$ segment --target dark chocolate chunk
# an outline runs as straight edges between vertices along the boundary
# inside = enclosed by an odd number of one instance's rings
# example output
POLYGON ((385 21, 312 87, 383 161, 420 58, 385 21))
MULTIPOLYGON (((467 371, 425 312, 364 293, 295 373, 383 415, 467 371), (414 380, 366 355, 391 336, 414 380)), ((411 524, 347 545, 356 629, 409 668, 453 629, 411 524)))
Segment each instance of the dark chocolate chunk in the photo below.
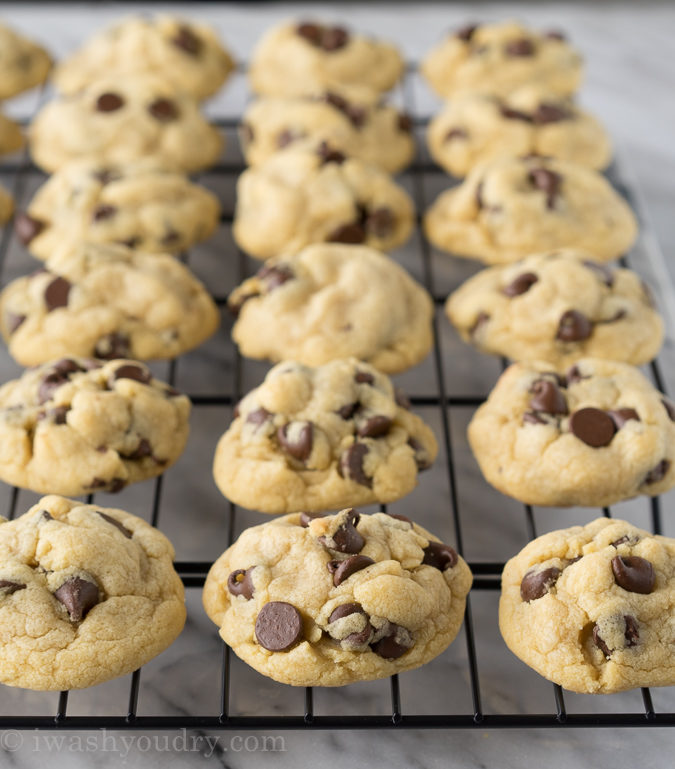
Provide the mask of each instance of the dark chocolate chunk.
MULTIPOLYGON (((348 514, 345 521, 336 529, 332 536, 333 543, 330 548, 343 553, 354 554, 359 553, 365 543, 363 536, 358 532, 357 528, 360 518, 360 514, 352 508, 348 514)), ((325 538, 321 538, 323 542, 325 538)))
MULTIPOLYGON (((45 416, 52 420, 56 424, 66 424, 67 420, 67 414, 70 409, 70 406, 57 406, 47 411, 45 416)), ((39 414, 37 418, 41 418, 39 414)), ((44 412, 40 412, 41 415, 44 412)))
POLYGON ((96 511, 103 519, 118 529, 126 538, 131 539, 134 533, 127 528, 119 521, 115 518, 107 514, 100 511, 96 511))
POLYGON ((254 591, 254 587, 252 581, 251 573, 254 567, 245 570, 240 569, 233 571, 228 577, 227 586, 230 593, 237 596, 242 595, 245 599, 249 600, 253 597, 254 591))
POLYGON ((346 420, 353 418, 355 414, 361 406, 357 401, 353 403, 347 404, 339 408, 336 413, 343 419, 346 420))
POLYGON ((304 22, 299 24, 296 28, 296 33, 300 36, 304 38, 313 45, 319 47, 321 43, 321 39, 323 30, 321 26, 317 24, 308 22, 304 22))
POLYGON ((603 410, 591 407, 586 407, 574 412, 569 419, 569 427, 571 432, 582 441, 593 448, 605 447, 610 443, 617 429, 612 417, 603 410))
POLYGON ((516 277, 511 283, 504 287, 502 291, 506 296, 513 297, 521 295, 525 293, 538 281, 538 277, 535 273, 527 272, 516 277))
POLYGON ((389 633, 379 640, 371 645, 372 651, 385 659, 395 659, 400 657, 414 645, 413 641, 408 631, 400 626, 390 622, 389 633))
POLYGON ((67 306, 69 294, 71 289, 71 283, 62 277, 57 277, 47 285, 44 294, 44 298, 48 313, 58 308, 67 306))
POLYGON ((129 364, 125 364, 114 370, 112 377, 112 382, 121 379, 130 379, 145 384, 149 384, 152 379, 152 375, 146 368, 139 365, 129 364))
POLYGON ((407 113, 400 113, 397 120, 397 125, 399 130, 403 133, 412 133, 413 123, 412 119, 407 113))
POLYGON ((108 481, 97 477, 94 477, 87 489, 92 491, 97 490, 106 490, 110 493, 118 493, 125 487, 126 483, 123 479, 115 477, 108 481))
POLYGON ((568 405, 564 394, 556 384, 546 379, 539 379, 534 382, 531 389, 532 397, 529 403, 529 408, 536 412, 542 412, 554 415, 559 414, 564 415, 568 413, 568 405))
POLYGON ((611 561, 612 569, 616 584, 627 591, 642 594, 648 594, 653 592, 655 584, 655 576, 653 567, 650 561, 637 556, 620 556, 616 555, 611 561))
POLYGON ((26 246, 45 228, 46 223, 29 215, 24 212, 19 212, 15 215, 14 222, 14 230, 17 237, 22 244, 26 246))
POLYGON ((255 625, 255 635, 259 644, 270 651, 277 652, 286 651, 299 642, 303 634, 302 618, 297 608, 287 602, 271 601, 264 605, 258 615, 255 625))
POLYGON ((369 450, 367 445, 363 443, 355 442, 341 454, 339 468, 340 474, 344 477, 368 488, 372 488, 373 484, 373 480, 365 474, 364 467, 364 460, 369 450))
POLYGON ((72 622, 79 622, 85 617, 89 610, 99 602, 99 590, 96 584, 88 580, 83 579, 79 577, 72 577, 62 584, 54 593, 55 598, 63 604, 72 622))
POLYGON ((327 236, 326 242, 336 243, 357 244, 363 243, 366 238, 366 233, 360 222, 351 222, 338 227, 327 236))
POLYGON ((186 25, 181 25, 171 41, 174 45, 190 55, 195 57, 199 56, 202 50, 202 41, 194 32, 191 28, 186 25))
POLYGON ((641 421, 639 416, 635 410, 631 408, 622 408, 615 410, 611 410, 607 412, 613 420, 617 429, 621 429, 627 421, 632 420, 641 421))
POLYGON ((148 110, 154 118, 161 122, 170 122, 177 119, 179 116, 179 111, 177 106, 172 100, 165 98, 158 98, 148 106, 148 110))
POLYGON ((457 552, 450 546, 440 542, 430 541, 428 545, 423 549, 424 555, 422 564, 428 565, 440 570, 444 571, 455 566, 458 560, 457 552))
POLYGON ((2 594, 7 595, 11 594, 15 592, 26 588, 25 584, 10 580, 0 579, 0 590, 2 594))
POLYGON ((395 399, 396 404, 401 408, 408 410, 411 408, 411 402, 406 393, 401 390, 400 388, 396 387, 394 391, 395 399))
POLYGON ((278 428, 277 433, 278 440, 282 447, 290 456, 299 461, 306 461, 309 457, 311 453, 313 444, 313 424, 310 422, 291 422, 278 428))
POLYGON ((649 484, 660 482, 670 470, 671 463, 668 459, 663 459, 649 472, 645 478, 644 483, 649 484))
POLYGON ((355 573, 376 562, 372 559, 364 555, 354 555, 346 559, 336 563, 338 564, 333 573, 333 580, 334 586, 338 586, 355 573))
POLYGON ((105 113, 115 111, 123 107, 125 103, 124 99, 118 94, 111 92, 106 92, 99 96, 96 102, 96 110, 105 113))
POLYGON ((593 323, 582 313, 575 310, 568 310, 562 316, 560 320, 556 335, 557 339, 564 342, 573 342, 582 341, 590 337, 593 331, 593 323))
POLYGON ((341 27, 327 27, 324 28, 321 40, 321 46, 323 50, 330 52, 338 50, 346 46, 349 41, 349 34, 347 30, 341 27))
POLYGON ((548 593, 559 577, 561 573, 560 569, 556 567, 550 567, 539 571, 533 570, 528 571, 522 579, 520 587, 520 594, 523 601, 528 602, 539 599, 548 593))
POLYGON ((386 435, 389 431, 394 421, 385 415, 375 415, 367 419, 357 426, 357 434, 361 437, 366 437, 377 438, 386 435))

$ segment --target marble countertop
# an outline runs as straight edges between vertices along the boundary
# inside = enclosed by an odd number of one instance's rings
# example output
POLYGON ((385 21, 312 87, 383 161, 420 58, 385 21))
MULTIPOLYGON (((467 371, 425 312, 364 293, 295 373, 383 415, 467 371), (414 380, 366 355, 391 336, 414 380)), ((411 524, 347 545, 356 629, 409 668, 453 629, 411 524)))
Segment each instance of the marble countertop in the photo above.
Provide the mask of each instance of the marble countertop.
MULTIPOLYGON (((411 61, 418 60, 445 30, 468 20, 523 19, 536 27, 562 27, 587 57, 587 78, 580 99, 603 119, 619 145, 621 174, 628 177, 643 203, 643 236, 632 261, 663 289, 665 280, 649 257, 654 235, 667 257, 666 268, 674 277, 675 221, 675 57, 669 56, 675 31, 675 7, 670 3, 486 3, 404 4, 190 4, 189 15, 212 22, 239 60, 245 60, 261 31, 277 20, 296 15, 336 20, 396 41, 411 61)), ((659 768, 671 761, 673 731, 637 729, 470 730, 466 731, 362 731, 202 733, 0 733, 0 766, 35 767, 48 763, 56 769, 87 767, 276 767, 340 766, 367 757, 368 766, 399 768, 481 767, 566 769, 571 766, 627 768, 646 762, 659 768)), ((188 451, 164 479, 160 527, 174 542, 179 560, 215 559, 226 545, 227 506, 210 479, 209 465, 215 443, 229 420, 229 408, 195 408, 188 451)), ((188 591, 188 621, 184 633, 172 647, 142 670, 139 715, 217 714, 222 650, 214 627, 202 612, 199 589, 188 591)), ((524 546, 527 535, 522 507, 492 490, 482 481, 463 437, 471 410, 453 409, 450 415, 466 558, 473 561, 503 561, 524 546)), ((495 622, 498 592, 481 590, 471 594, 480 684, 485 713, 550 713, 554 711, 553 688, 506 651, 495 622)), ((0 16, 62 56, 97 28, 131 10, 187 10, 187 4, 0 4, 0 16)), ((403 713, 471 713, 471 695, 464 633, 432 664, 400 678, 403 713)), ((230 322, 225 320, 219 333, 200 350, 183 357, 177 368, 177 385, 188 392, 215 393, 234 387, 234 353, 229 337, 230 322)), ((233 659, 231 714, 302 714, 304 692, 272 683, 233 659)), ((445 378, 451 394, 486 392, 499 374, 499 364, 462 346, 443 319, 439 319, 445 378)), ((419 489, 393 507, 416 518, 448 542, 454 540, 447 473, 442 460, 422 480, 419 489)), ((388 682, 379 682, 314 692, 316 714, 385 714, 390 706, 388 682)), ((225 294, 236 282, 236 257, 230 234, 224 227, 212 241, 194 250, 189 263, 215 294, 225 294)), ((69 695, 68 715, 126 714, 129 677, 69 695)), ((565 695, 568 713, 643 712, 639 691, 607 697, 565 695)), ((58 696, 4 688, 0 700, 0 714, 54 714, 58 696)), ((100 495, 101 504, 120 506, 149 519, 154 483, 131 486, 116 497, 100 495)), ((435 254, 433 264, 438 293, 449 291, 476 268, 435 254)), ((592 520, 595 510, 535 510, 538 532, 592 520)), ((208 108, 211 115, 238 115, 247 97, 243 78, 236 78, 208 108)), ((433 362, 429 360, 397 382, 416 395, 431 394, 436 388, 433 362)), ((3 282, 34 267, 22 249, 12 241, 2 275, 3 282)), ((648 506, 643 500, 617 506, 615 513, 648 528, 648 506)), ((203 179, 231 207, 234 180, 206 174, 203 179)), ((675 711, 675 689, 651 690, 657 711, 675 711)), ((421 262, 414 244, 395 255, 417 277, 421 277, 421 262)), ((419 114, 431 114, 438 104, 420 82, 415 85, 419 114)), ((675 391, 673 327, 663 361, 671 392, 675 391)), ((266 367, 247 362, 242 370, 244 390, 258 383, 266 367)), ((675 537, 674 493, 663 498, 666 533, 675 537)), ((35 94, 7 105, 12 114, 28 116, 35 107, 35 94)), ((264 521, 263 515, 238 510, 235 530, 264 521)), ((20 369, 0 350, 0 378, 4 382, 20 369)), ((418 409, 441 437, 442 423, 437 408, 418 409)), ((26 180, 20 206, 44 177, 34 173, 26 180)), ((36 501, 35 495, 21 491, 16 508, 20 514, 36 501)), ((10 489, 1 487, 0 512, 9 504, 10 489)), ((232 140, 227 154, 236 157, 236 143, 232 140)), ((152 367, 165 376, 166 364, 152 367)), ((674 296, 670 285, 663 298, 674 296)))

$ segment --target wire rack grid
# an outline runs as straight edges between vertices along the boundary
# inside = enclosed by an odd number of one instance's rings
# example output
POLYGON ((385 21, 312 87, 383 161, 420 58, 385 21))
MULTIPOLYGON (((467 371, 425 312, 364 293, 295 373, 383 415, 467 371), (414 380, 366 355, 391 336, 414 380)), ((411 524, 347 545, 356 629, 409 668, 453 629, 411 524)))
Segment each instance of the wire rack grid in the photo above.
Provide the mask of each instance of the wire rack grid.
MULTIPOLYGON (((140 670, 115 683, 113 699, 103 685, 102 696, 71 708, 67 691, 57 695, 5 689, 0 714, 0 729, 113 729, 276 730, 437 728, 452 729, 675 726, 675 699, 669 693, 658 707, 649 689, 610 698, 593 698, 564 694, 562 688, 544 681, 505 653, 498 660, 509 665, 509 676, 502 681, 492 662, 492 652, 481 651, 483 635, 489 632, 496 643, 496 603, 504 561, 519 549, 507 542, 520 541, 519 548, 543 529, 559 528, 564 514, 524 507, 491 491, 480 477, 464 440, 464 427, 507 362, 490 360, 457 341, 441 309, 448 292, 478 268, 476 264, 435 253, 419 227, 420 217, 436 192, 452 183, 428 158, 422 136, 429 119, 416 109, 419 80, 411 63, 395 100, 412 116, 419 149, 415 161, 400 179, 415 198, 419 223, 410 245, 392 255, 426 286, 436 304, 433 351, 421 366, 400 378, 415 408, 434 426, 442 448, 429 482, 423 475, 418 492, 394 505, 457 546, 467 559, 475 577, 462 631, 443 658, 452 654, 451 664, 432 663, 399 679, 345 687, 346 694, 307 688, 301 696, 248 670, 216 636, 215 628, 206 624, 196 630, 209 633, 208 662, 205 674, 195 674, 196 687, 209 689, 206 697, 181 698, 182 678, 164 683, 163 695, 157 696, 157 677, 198 662, 184 649, 169 668, 155 668, 149 683, 157 708, 140 707, 146 677, 140 670), (515 685, 537 692, 531 704, 508 700, 507 691, 515 685), (486 541, 480 517, 496 510, 494 536, 486 541), (259 693, 263 703, 257 706, 240 693, 245 687, 259 693), (490 605, 480 607, 478 624, 474 620, 473 603, 488 595, 490 605), (444 704, 440 690, 461 691, 457 698, 444 704), (428 703, 420 708, 418 695, 422 690, 428 703), (467 489, 482 488, 482 495, 469 493, 467 489), (486 552, 495 554, 494 560, 484 560, 486 552), (371 702, 369 686, 378 690, 371 702), (279 704, 289 696, 293 704, 279 704), (211 706, 200 707, 201 698, 211 706)), ((212 245, 181 256, 211 288, 223 313, 223 325, 216 339, 197 351, 172 362, 152 365, 154 372, 188 393, 194 405, 193 424, 210 434, 204 443, 187 449, 201 455, 190 471, 179 464, 163 477, 147 483, 140 497, 127 488, 115 498, 103 494, 106 505, 121 507, 142 515, 180 544, 176 566, 188 593, 188 626, 200 620, 199 592, 211 563, 244 527, 267 519, 250 511, 241 511, 218 495, 210 476, 211 453, 232 409, 244 393, 262 379, 265 366, 241 359, 228 337, 231 323, 225 315, 227 292, 259 266, 235 247, 230 234, 236 177, 245 168, 236 144, 237 117, 217 117, 213 120, 228 134, 231 155, 202 176, 202 182, 219 193, 224 206, 220 230, 212 245), (203 537, 198 538, 200 509, 186 522, 166 521, 183 488, 196 506, 212 511, 203 537)), ((32 189, 45 179, 26 154, 0 162, 0 177, 8 181, 19 207, 27 203, 32 189)), ((14 274, 28 273, 31 261, 7 226, 0 239, 0 264, 4 284, 14 274)), ((647 238, 641 253, 622 260, 658 281, 659 296, 672 303, 672 291, 659 280, 663 263, 654 238, 647 238)), ((663 530, 660 499, 638 500, 627 512, 659 534, 663 530)), ((8 487, 1 490, 8 518, 14 518, 35 501, 28 492, 8 487)), ((656 386, 665 391, 664 366, 655 361, 648 370, 656 386)), ((609 176, 635 206, 636 200, 615 169, 609 176)), ((571 522, 586 522, 597 515, 597 511, 580 510, 571 522)), ((0 370, 16 374, 5 354, 0 370)))

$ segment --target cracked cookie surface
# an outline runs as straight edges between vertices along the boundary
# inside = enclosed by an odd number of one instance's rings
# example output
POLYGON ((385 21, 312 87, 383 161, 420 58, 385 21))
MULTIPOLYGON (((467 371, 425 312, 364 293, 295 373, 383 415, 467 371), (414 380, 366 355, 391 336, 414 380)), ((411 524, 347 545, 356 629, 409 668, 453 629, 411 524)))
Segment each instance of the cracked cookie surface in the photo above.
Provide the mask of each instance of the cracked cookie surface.
POLYGON ((18 379, 0 386, 0 477, 4 482, 40 493, 54 493, 77 496, 103 490, 118 491, 126 485, 157 476, 176 461, 183 451, 188 437, 190 405, 189 399, 153 377, 147 367, 135 361, 117 360, 107 363, 87 358, 64 358, 28 370, 18 379))
POLYGON ((123 246, 82 244, 78 246, 66 246, 51 256, 43 269, 13 281, 0 293, 0 327, 13 357, 24 366, 41 364, 62 356, 76 355, 109 359, 122 357, 142 360, 172 358, 197 346, 214 333, 219 323, 218 309, 202 285, 182 263, 170 255, 138 252, 123 246))
POLYGON ((98 507, 52 495, 43 498, 19 519, 0 523, 0 681, 10 686, 53 691, 85 688, 131 672, 165 650, 181 632, 185 621, 184 588, 173 567, 174 548, 166 537, 143 520, 122 510, 98 507))
POLYGON ((162 76, 178 91, 184 91, 200 101, 216 93, 224 83, 234 66, 234 62, 211 27, 164 14, 159 14, 153 18, 131 17, 92 36, 78 51, 59 63, 54 74, 54 83, 61 93, 71 94, 83 89, 100 78, 105 77, 112 71, 128 77, 140 72, 149 72, 162 76))
POLYGON ((177 253, 209 237, 218 225, 220 206, 216 196, 206 189, 190 182, 183 174, 163 170, 150 163, 139 162, 128 166, 103 165, 86 161, 70 164, 53 175, 36 193, 16 229, 22 241, 36 257, 45 260, 65 242, 118 243, 148 252, 177 253))
POLYGON ((583 61, 578 52, 568 44, 560 32, 554 31, 539 33, 512 20, 497 24, 471 24, 458 29, 438 44, 421 63, 421 71, 434 91, 442 98, 447 99, 464 90, 484 91, 504 95, 523 85, 535 84, 554 93, 571 94, 579 88, 583 73, 583 61))
POLYGON ((595 262, 590 255, 570 249, 546 254, 534 255, 512 265, 488 268, 469 279, 450 295, 445 306, 446 314, 464 339, 484 351, 517 360, 543 360, 558 368, 568 366, 581 357, 598 357, 640 365, 653 359, 660 350, 663 339, 663 321, 654 307, 649 290, 636 274, 626 269, 613 269, 595 262))
POLYGON ((45 81, 51 66, 51 60, 49 54, 38 44, 25 38, 6 26, 0 24, 0 100, 8 99, 45 81))
POLYGON ((639 687, 675 685, 675 666, 672 649, 675 602, 675 539, 653 535, 624 521, 600 518, 586 525, 550 532, 531 542, 505 565, 499 609, 499 626, 507 646, 525 663, 550 680, 572 691, 586 693, 611 693, 639 687))
POLYGON ((427 355, 432 343, 431 323, 433 312, 432 301, 425 289, 411 278, 406 271, 387 256, 365 246, 334 244, 318 244, 310 246, 295 254, 269 260, 256 276, 245 281, 229 295, 229 307, 238 317, 231 334, 244 356, 275 361, 292 359, 308 365, 320 365, 336 358, 357 357, 387 373, 397 373, 417 364, 427 355))
POLYGON ((453 176, 463 177, 475 166, 503 155, 522 156, 533 154, 557 158, 598 170, 605 168, 611 159, 611 144, 607 133, 597 119, 574 104, 571 99, 543 91, 527 85, 504 99, 491 94, 469 92, 454 98, 431 120, 427 132, 427 142, 433 159, 453 176))
POLYGON ((449 646, 459 631, 472 578, 468 565, 453 549, 410 520, 380 512, 367 516, 350 509, 328 517, 314 517, 297 512, 246 530, 214 564, 206 580, 203 596, 205 609, 235 653, 257 671, 280 682, 298 686, 337 686, 384 677, 426 664, 449 646))
POLYGON ((545 363, 513 364, 501 376, 486 402, 476 411, 468 429, 469 442, 485 479, 503 493, 528 504, 559 507, 576 506, 602 507, 642 494, 653 496, 663 493, 675 485, 675 405, 653 387, 638 369, 623 363, 584 357, 562 376, 545 363))
POLYGON ((355 158, 349 158, 331 147, 330 142, 308 142, 297 143, 273 156, 256 168, 250 168, 239 177, 237 184, 237 202, 233 226, 233 236, 242 249, 260 259, 297 251, 312 243, 329 242, 360 243, 385 251, 399 246, 409 238, 413 227, 414 207, 409 195, 384 172, 355 158))
POLYGON ((347 506, 391 502, 406 495, 416 486, 418 473, 432 465, 437 453, 437 445, 432 431, 419 417, 410 412, 405 399, 398 398, 389 378, 371 366, 352 358, 334 361, 313 369, 294 362, 282 362, 273 368, 259 387, 252 391, 238 404, 235 419, 219 442, 214 461, 214 477, 219 488, 228 499, 247 508, 269 513, 334 510, 347 506))
POLYGON ((257 44, 251 59, 249 78, 252 90, 260 94, 278 96, 295 96, 304 94, 316 87, 323 88, 341 84, 352 84, 371 89, 376 92, 385 91, 393 87, 403 74, 404 63, 397 49, 391 44, 355 33, 343 27, 320 24, 308 20, 294 23, 283 23, 267 31, 257 44))
POLYGON ((201 170, 216 162, 223 148, 223 138, 215 127, 208 123, 195 99, 184 93, 175 91, 174 87, 159 75, 139 73, 130 78, 107 75, 73 95, 53 99, 40 110, 30 127, 30 146, 34 162, 45 171, 53 172, 76 160, 87 160, 103 164, 127 164, 141 160, 152 161, 166 169, 188 172, 201 170))
POLYGON ((491 264, 509 263, 546 250, 573 248, 589 252, 598 261, 613 261, 631 248, 637 235, 637 220, 626 202, 598 172, 567 162, 535 156, 522 158, 503 158, 477 166, 461 184, 442 193, 427 211, 424 224, 428 237, 435 246, 458 256, 478 259, 491 264))

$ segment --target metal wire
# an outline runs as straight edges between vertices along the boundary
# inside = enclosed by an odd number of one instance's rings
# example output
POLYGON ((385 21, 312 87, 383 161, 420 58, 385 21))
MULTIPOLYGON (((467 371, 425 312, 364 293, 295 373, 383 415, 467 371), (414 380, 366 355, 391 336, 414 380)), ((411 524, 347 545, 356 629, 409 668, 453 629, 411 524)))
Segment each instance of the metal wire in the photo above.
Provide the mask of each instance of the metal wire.
MULTIPOLYGON (((518 713, 492 714, 483 711, 474 623, 469 599, 467 603, 464 630, 472 704, 471 713, 407 715, 402 702, 398 676, 390 678, 390 715, 315 715, 313 689, 305 689, 303 714, 299 715, 265 716, 231 716, 231 651, 224 643, 222 649, 222 668, 218 683, 220 693, 218 714, 158 716, 137 714, 142 670, 137 670, 131 675, 127 715, 67 716, 68 692, 60 692, 54 716, 17 715, 0 716, 0 729, 56 729, 83 730, 104 728, 122 730, 180 729, 255 730, 388 729, 392 728, 449 729, 675 726, 675 713, 656 712, 649 689, 641 689, 644 713, 611 713, 587 714, 567 713, 562 687, 554 684, 551 712, 531 714, 518 713)), ((438 323, 434 318, 433 368, 439 391, 432 395, 412 395, 411 405, 438 409, 449 489, 449 507, 458 551, 463 551, 462 513, 457 492, 452 429, 453 412, 458 409, 476 409, 488 394, 450 395, 446 390, 438 323)), ((233 391, 214 394, 189 393, 194 408, 217 406, 232 407, 242 398, 243 364, 238 352, 234 358, 233 391)), ((469 562, 474 576, 473 591, 499 592, 503 562, 469 562)), ((427 206, 424 178, 442 173, 438 167, 417 157, 408 172, 413 179, 413 195, 419 215, 427 206)), ((12 192, 17 201, 21 198, 29 175, 38 173, 25 151, 20 159, 0 163, 0 173, 15 173, 12 192)), ((431 246, 419 227, 420 247, 419 257, 423 282, 438 309, 446 298, 436 294, 431 246)), ((209 561, 177 561, 175 566, 187 589, 201 589, 211 565, 209 561)), ((155 479, 151 511, 151 524, 161 526, 163 480, 155 479)), ((223 548, 229 546, 235 538, 236 506, 225 502, 227 512, 223 548)), ((412 115, 417 114, 410 65, 402 89, 406 109, 412 115)), ((241 163, 223 163, 209 170, 208 174, 234 178, 245 169, 241 163)), ((528 539, 536 538, 536 509, 524 504, 524 521, 528 539)), ((660 499, 653 498, 649 501, 653 532, 662 533, 660 499)), ((0 238, 0 275, 11 243, 11 229, 7 227, 0 238)), ((6 513, 10 519, 16 516, 19 489, 12 488, 6 513)), ((649 368, 655 385, 665 392, 660 366, 656 360, 649 368)), ((247 258, 238 251, 238 282, 246 277, 247 258)), ((220 127, 232 131, 238 123, 237 119, 224 118, 213 121, 220 127)), ((170 363, 168 381, 173 385, 180 363, 179 359, 170 363)), ((424 129, 428 120, 413 116, 415 129, 424 129)), ((222 223, 227 226, 232 222, 232 211, 222 214, 222 223)), ((215 298, 221 308, 227 303, 224 295, 215 298)), ((603 508, 603 514, 611 516, 610 508, 603 508)), ((630 198, 630 189, 622 191, 630 198)))

